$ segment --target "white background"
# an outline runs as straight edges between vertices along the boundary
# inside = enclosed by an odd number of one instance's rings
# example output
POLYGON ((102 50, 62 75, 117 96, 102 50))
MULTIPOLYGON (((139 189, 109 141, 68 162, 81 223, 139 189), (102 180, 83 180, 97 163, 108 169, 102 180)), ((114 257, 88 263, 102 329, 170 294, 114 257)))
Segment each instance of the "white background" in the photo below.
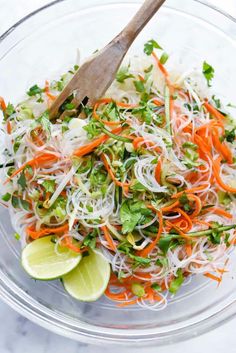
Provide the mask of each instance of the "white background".
MULTIPOLYGON (((0 301, 0 353, 96 353, 102 353, 105 347, 97 347, 72 341, 54 334, 41 328, 30 322, 16 313, 5 304, 0 301)), ((146 349, 138 349, 139 353, 184 353, 214 353, 236 353, 236 318, 228 323, 213 331, 202 336, 188 341, 165 347, 146 349)), ((50 2, 49 0, 0 0, 0 35, 22 17, 36 9, 50 2)), ((207 0, 216 6, 221 7, 236 18, 236 0, 207 0)), ((127 353, 136 352, 138 348, 132 349, 127 349, 124 347, 106 347, 107 350, 113 353, 127 353)), ((81 2, 87 0, 77 0, 81 2)))

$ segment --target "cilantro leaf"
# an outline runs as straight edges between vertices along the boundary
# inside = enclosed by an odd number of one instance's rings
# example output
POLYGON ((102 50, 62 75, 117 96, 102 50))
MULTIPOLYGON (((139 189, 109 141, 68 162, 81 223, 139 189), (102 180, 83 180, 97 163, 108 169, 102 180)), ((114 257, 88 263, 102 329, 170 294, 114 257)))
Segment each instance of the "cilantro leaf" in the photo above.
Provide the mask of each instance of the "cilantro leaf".
POLYGON ((128 66, 126 67, 121 67, 119 71, 118 71, 116 75, 116 79, 119 83, 123 83, 126 79, 135 77, 129 72, 129 68, 128 66))
POLYGON ((221 235, 223 234, 216 229, 213 229, 211 234, 210 237, 210 241, 214 244, 220 244, 221 242, 221 235))
POLYGON ((211 87, 210 83, 214 76, 214 73, 215 71, 213 67, 205 61, 203 63, 202 72, 205 77, 207 81, 208 86, 211 87))
POLYGON ((134 85, 135 85, 136 91, 141 93, 145 91, 145 87, 143 82, 139 80, 140 81, 133 81, 134 85))
POLYGON ((150 263, 151 261, 151 259, 147 258, 139 257, 141 256, 136 256, 132 254, 128 254, 130 255, 128 256, 136 261, 138 265, 142 265, 140 264, 146 265, 150 263))
POLYGON ((165 52, 164 52, 161 57, 160 59, 160 63, 163 65, 166 63, 169 57, 167 53, 165 52))
POLYGON ((20 174, 20 176, 17 181, 17 185, 18 183, 22 188, 22 190, 25 190, 27 183, 26 184, 26 179, 24 171, 20 174))
POLYGON ((55 190, 55 180, 45 180, 42 184, 45 189, 46 193, 47 192, 53 193, 55 190))
POLYGON ((90 120, 88 124, 82 128, 87 132, 87 135, 89 139, 93 139, 94 137, 99 135, 100 133, 101 135, 101 125, 98 121, 94 120, 90 120))
POLYGON ((225 134, 224 137, 225 138, 227 142, 232 143, 235 141, 235 136, 236 138, 235 133, 235 128, 231 130, 225 130, 225 134))
POLYGON ((14 106, 10 103, 9 102, 4 112, 4 115, 7 116, 7 117, 12 115, 15 111, 15 110, 14 106))
POLYGON ((151 214, 151 210, 147 209, 144 203, 145 202, 140 201, 134 202, 131 200, 127 200, 121 205, 120 212, 120 217, 122 224, 122 233, 126 234, 127 233, 132 232, 138 223, 142 221, 144 216, 147 216, 151 214))
POLYGON ((11 194, 9 193, 7 193, 3 195, 2 198, 3 201, 8 202, 11 198, 11 194))
POLYGON ((189 212, 191 210, 191 206, 190 205, 189 200, 186 193, 184 193, 180 196, 179 201, 181 205, 182 205, 184 210, 187 212, 189 212))
POLYGON ((36 84, 31 87, 30 88, 28 92, 27 90, 27 94, 30 96, 34 96, 38 94, 40 94, 44 91, 36 84))
POLYGON ((86 246, 91 247, 89 248, 94 249, 96 246, 96 242, 97 230, 95 229, 85 237, 83 241, 83 245, 86 246))
POLYGON ((189 148, 193 150, 197 150, 198 148, 199 147, 195 144, 189 141, 185 142, 182 146, 184 148, 189 148))
POLYGON ((169 292, 173 294, 176 294, 178 290, 179 290, 181 286, 184 281, 184 277, 181 269, 178 269, 177 273, 177 277, 173 280, 171 282, 169 288, 169 292))
POLYGON ((158 243, 158 246, 163 253, 166 254, 168 251, 171 245, 173 238, 173 236, 171 235, 167 235, 169 236, 161 237, 158 243))
POLYGON ((22 199, 18 200, 20 201, 22 207, 27 211, 31 210, 30 209, 30 203, 27 201, 22 199))
POLYGON ((220 109, 221 107, 221 103, 220 99, 217 99, 214 94, 212 97, 212 99, 214 102, 217 109, 220 109))
POLYGON ((155 47, 157 49, 162 49, 162 47, 154 40, 152 39, 150 40, 144 44, 144 53, 147 55, 151 55, 155 47))
POLYGON ((51 131, 51 123, 49 119, 49 114, 48 112, 44 112, 37 120, 38 123, 41 124, 42 127, 44 131, 48 132, 50 135, 51 131))

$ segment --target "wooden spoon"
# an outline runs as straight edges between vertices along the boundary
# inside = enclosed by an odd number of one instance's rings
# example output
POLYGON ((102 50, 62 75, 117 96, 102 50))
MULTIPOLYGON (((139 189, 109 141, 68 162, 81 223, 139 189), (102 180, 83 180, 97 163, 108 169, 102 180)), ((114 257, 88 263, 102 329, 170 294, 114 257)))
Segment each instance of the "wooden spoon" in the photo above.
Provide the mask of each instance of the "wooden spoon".
MULTIPOLYGON (((123 59, 129 48, 137 36, 166 0, 145 0, 144 3, 136 14, 129 23, 109 44, 86 60, 63 90, 55 100, 49 109, 49 114, 51 119, 57 116, 59 108, 68 97, 73 93, 75 94, 72 102, 77 109, 81 102, 93 106, 96 102, 106 91, 113 81, 123 59)), ((66 111, 62 114, 65 115, 66 111)))

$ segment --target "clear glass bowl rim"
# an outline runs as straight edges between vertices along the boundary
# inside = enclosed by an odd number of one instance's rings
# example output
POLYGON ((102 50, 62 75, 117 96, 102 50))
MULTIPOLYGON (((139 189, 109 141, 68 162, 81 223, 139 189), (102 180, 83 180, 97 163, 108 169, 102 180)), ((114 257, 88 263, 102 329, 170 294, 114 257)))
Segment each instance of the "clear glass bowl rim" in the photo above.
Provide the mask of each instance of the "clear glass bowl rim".
MULTIPOLYGON (((37 324, 56 333, 82 342, 98 344, 103 344, 105 343, 137 346, 164 345, 189 339, 198 336, 216 328, 226 322, 230 320, 236 316, 236 299, 221 310, 209 317, 186 327, 182 327, 171 331, 159 334, 152 332, 143 334, 139 331, 136 333, 132 332, 128 333, 122 330, 115 329, 111 329, 97 330, 93 327, 86 328, 76 326, 71 322, 64 322, 62 317, 48 308, 39 303, 36 305, 34 300, 3 274, 1 274, 0 281, 0 298, 7 304, 20 314, 37 324)), ((18 21, 7 30, 0 36, 0 44, 13 32, 22 24, 34 16, 51 7, 67 0, 55 0, 41 7, 30 13, 18 21)), ((225 11, 212 4, 207 3, 203 0, 191 0, 217 12, 236 24, 236 18, 225 11)))

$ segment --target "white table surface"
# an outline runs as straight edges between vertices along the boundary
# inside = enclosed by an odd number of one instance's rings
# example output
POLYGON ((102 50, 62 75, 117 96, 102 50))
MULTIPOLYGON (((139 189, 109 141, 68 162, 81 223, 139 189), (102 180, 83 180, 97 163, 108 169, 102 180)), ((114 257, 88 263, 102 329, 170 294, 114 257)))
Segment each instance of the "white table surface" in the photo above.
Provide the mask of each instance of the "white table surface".
MULTIPOLYGON (((105 347, 96 347, 83 343, 79 343, 57 335, 50 332, 34 324, 15 312, 4 303, 0 302, 0 353, 96 353, 102 353, 105 347)), ((145 349, 139 349, 139 353, 184 353, 182 352, 195 353, 203 352, 212 353, 220 353, 224 352, 231 353, 236 353, 236 319, 234 319, 219 328, 204 335, 184 342, 165 347, 145 349)), ((0 35, 22 17, 36 9, 50 2, 49 0, 0 0, 0 35)), ((236 17, 236 0, 207 0, 217 6, 221 7, 232 15, 236 17)), ((133 349, 127 349, 124 347, 107 347, 109 352, 117 353, 121 353, 137 351, 137 348, 133 349)), ((77 0, 81 2, 87 0, 77 0)))

